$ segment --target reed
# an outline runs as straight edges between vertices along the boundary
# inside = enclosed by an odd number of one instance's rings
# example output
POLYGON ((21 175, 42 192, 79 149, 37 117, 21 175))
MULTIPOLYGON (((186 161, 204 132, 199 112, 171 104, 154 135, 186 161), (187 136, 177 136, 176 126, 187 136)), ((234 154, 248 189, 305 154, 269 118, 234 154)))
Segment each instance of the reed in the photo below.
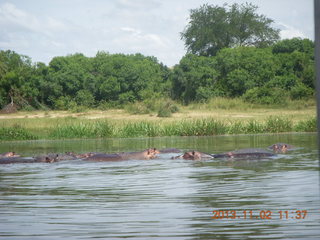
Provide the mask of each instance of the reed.
POLYGON ((81 119, 73 117, 60 118, 57 125, 57 119, 43 119, 44 123, 39 119, 34 119, 33 123, 38 123, 31 125, 31 119, 26 119, 25 125, 15 124, 7 126, 0 126, 0 141, 17 140, 50 139, 94 138, 100 138, 117 137, 121 138, 142 137, 175 136, 204 136, 230 134, 248 134, 271 133, 290 132, 294 131, 299 132, 316 132, 316 117, 311 117, 298 121, 291 121, 288 117, 276 116, 271 116, 264 120, 247 119, 241 120, 223 120, 212 118, 204 118, 186 119, 173 121, 168 119, 150 120, 141 121, 140 118, 133 121, 126 121, 98 119, 94 120, 86 119, 81 119), (37 124, 40 128, 36 129, 37 124))
POLYGON ((304 120, 299 122, 295 125, 294 130, 298 132, 316 132, 317 130, 317 119, 314 117, 307 120, 304 120))
POLYGON ((115 134, 113 134, 114 128, 109 122, 105 121, 101 122, 99 121, 97 122, 82 122, 73 124, 65 125, 59 125, 52 129, 49 134, 48 138, 58 139, 63 138, 61 139, 70 138, 92 138, 107 137, 111 137, 115 134))
POLYGON ((159 125, 158 127, 156 123, 148 122, 143 122, 126 123, 117 127, 116 130, 117 133, 115 137, 151 137, 160 136, 159 125))
POLYGON ((18 125, 17 125, 13 127, 1 127, 0 130, 0 141, 20 140, 33 140, 38 139, 38 136, 35 135, 31 133, 26 129, 18 125))

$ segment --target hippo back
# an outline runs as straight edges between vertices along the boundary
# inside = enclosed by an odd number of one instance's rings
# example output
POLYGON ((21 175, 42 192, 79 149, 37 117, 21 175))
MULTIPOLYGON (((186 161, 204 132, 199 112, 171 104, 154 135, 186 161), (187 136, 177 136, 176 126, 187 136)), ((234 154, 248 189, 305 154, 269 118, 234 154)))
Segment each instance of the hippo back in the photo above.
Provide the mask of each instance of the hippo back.
POLYGON ((84 160, 91 161, 96 161, 100 162, 105 161, 116 161, 123 160, 123 158, 118 154, 96 154, 94 155, 89 157, 84 160))

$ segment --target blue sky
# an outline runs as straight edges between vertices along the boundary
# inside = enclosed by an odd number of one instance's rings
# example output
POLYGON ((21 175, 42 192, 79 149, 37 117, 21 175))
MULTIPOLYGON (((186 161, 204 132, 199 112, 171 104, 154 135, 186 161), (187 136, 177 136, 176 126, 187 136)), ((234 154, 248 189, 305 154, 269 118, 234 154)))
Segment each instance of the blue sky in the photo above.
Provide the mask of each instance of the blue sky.
POLYGON ((161 62, 168 66, 172 66, 179 63, 179 61, 186 52, 183 42, 180 38, 180 34, 188 22, 189 10, 197 8, 206 3, 217 5, 237 3, 251 2, 259 7, 258 12, 276 21, 273 26, 280 29, 282 38, 300 37, 314 40, 313 5, 313 0, 236 0, 232 1, 224 0, 24 0, 0 0, 0 49, 5 50, 9 49, 31 57, 33 62, 41 61, 47 64, 54 56, 63 56, 79 52, 89 57, 94 56, 99 51, 106 51, 110 53, 141 53, 148 56, 155 56, 161 62))

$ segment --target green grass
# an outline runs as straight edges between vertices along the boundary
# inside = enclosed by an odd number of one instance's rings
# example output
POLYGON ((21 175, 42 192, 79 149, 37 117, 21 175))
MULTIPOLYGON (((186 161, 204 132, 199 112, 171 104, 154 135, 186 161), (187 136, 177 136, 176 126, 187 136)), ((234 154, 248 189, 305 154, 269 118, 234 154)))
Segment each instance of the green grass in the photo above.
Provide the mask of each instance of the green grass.
POLYGON ((153 103, 145 102, 128 105, 127 109, 111 109, 103 111, 97 109, 79 113, 63 111, 43 111, 21 112, 5 115, 0 115, 0 141, 18 140, 51 139, 94 138, 100 138, 117 137, 121 138, 138 137, 179 136, 197 136, 231 134, 250 134, 292 132, 314 132, 317 128, 315 100, 288 101, 285 106, 270 106, 249 104, 239 99, 215 98, 206 103, 196 103, 186 106, 182 106, 172 101, 160 99, 153 103), (158 112, 162 108, 170 111, 172 117, 157 117, 158 112))
POLYGON ((248 120, 244 121, 231 121, 227 122, 210 118, 183 120, 171 122, 140 121, 134 122, 114 122, 103 120, 98 120, 74 121, 74 123, 69 119, 65 119, 53 127, 43 128, 42 134, 37 134, 30 129, 18 125, 14 127, 0 127, 0 140, 4 141, 13 140, 55 139, 90 138, 99 138, 118 137, 122 138, 139 137, 174 136, 205 136, 231 134, 247 134, 270 133, 293 132, 291 131, 304 132, 316 132, 316 117, 311 117, 306 120, 298 121, 296 124, 287 118, 278 116, 268 117, 265 121, 248 120))
POLYGON ((20 140, 33 140, 38 139, 38 136, 35 135, 31 133, 26 129, 18 125, 14 126, 16 127, 1 127, 0 130, 0 141, 20 140))

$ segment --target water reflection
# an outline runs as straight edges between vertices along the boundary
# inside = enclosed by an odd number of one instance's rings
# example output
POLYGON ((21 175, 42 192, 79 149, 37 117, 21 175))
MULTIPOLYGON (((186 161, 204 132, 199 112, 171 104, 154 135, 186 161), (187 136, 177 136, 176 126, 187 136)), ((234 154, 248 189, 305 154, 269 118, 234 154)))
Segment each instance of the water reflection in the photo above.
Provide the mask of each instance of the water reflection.
POLYGON ((278 135, 199 137, 133 139, 109 139, 65 141, 44 141, 5 143, 0 144, 1 153, 11 150, 28 155, 52 152, 74 151, 79 152, 98 151, 111 152, 140 150, 153 146, 160 148, 174 147, 186 150, 195 149, 206 152, 217 153, 241 148, 256 147, 264 148, 276 142, 287 142, 302 148, 284 155, 280 155, 274 159, 258 161, 227 161, 223 160, 191 161, 179 159, 171 160, 169 154, 158 159, 147 161, 130 161, 97 163, 77 161, 48 164, 39 163, 31 164, 13 164, 0 166, 0 239, 78 239, 101 238, 166 239, 237 239, 242 238, 263 239, 314 239, 320 235, 319 190, 319 171, 315 134, 290 134, 278 135), (212 219, 212 210, 235 210, 240 213, 246 210, 257 212, 267 210, 274 212, 272 219, 212 219), (280 219, 276 213, 281 210, 307 210, 309 215, 304 219, 284 219, 280 219))

